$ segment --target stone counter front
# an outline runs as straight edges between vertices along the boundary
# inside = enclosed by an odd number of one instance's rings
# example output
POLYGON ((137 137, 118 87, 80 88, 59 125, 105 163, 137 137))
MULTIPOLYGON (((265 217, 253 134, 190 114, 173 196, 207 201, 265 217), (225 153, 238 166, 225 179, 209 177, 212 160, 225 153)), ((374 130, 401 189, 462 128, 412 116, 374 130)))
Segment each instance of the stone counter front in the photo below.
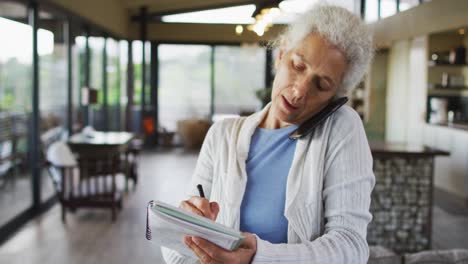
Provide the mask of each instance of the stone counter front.
POLYGON ((371 148, 374 160, 373 166, 376 182, 372 195, 371 208, 373 219, 369 225, 367 238, 369 245, 379 245, 390 248, 399 253, 413 252, 430 249, 431 245, 433 173, 434 155, 448 155, 448 153, 424 147, 414 146, 408 146, 401 144, 377 143, 371 143, 371 148))

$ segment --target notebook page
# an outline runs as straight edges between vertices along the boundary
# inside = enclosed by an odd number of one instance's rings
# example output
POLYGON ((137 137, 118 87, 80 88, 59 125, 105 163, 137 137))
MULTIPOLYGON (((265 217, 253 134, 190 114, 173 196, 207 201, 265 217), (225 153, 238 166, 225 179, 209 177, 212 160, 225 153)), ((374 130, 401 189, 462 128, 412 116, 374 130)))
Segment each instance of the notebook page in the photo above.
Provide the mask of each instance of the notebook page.
POLYGON ((188 235, 201 237, 227 250, 232 250, 236 249, 238 245, 242 241, 234 237, 221 233, 216 232, 202 227, 185 222, 181 220, 164 214, 156 213, 155 215, 160 219, 152 219, 154 220, 167 222, 162 226, 165 228, 175 229, 175 228, 183 234, 178 241, 182 241, 184 235, 188 235))
POLYGON ((222 233, 234 237, 238 239, 243 239, 244 237, 237 231, 205 218, 182 209, 165 204, 164 203, 156 202, 154 209, 166 214, 184 221, 190 223, 222 233))
POLYGON ((153 235, 151 241, 158 245, 175 250, 181 254, 188 256, 195 257, 193 253, 183 242, 183 237, 186 235, 201 237, 225 249, 230 250, 237 248, 241 241, 230 236, 197 226, 198 225, 191 225, 179 219, 156 212, 149 215, 149 225, 153 235))

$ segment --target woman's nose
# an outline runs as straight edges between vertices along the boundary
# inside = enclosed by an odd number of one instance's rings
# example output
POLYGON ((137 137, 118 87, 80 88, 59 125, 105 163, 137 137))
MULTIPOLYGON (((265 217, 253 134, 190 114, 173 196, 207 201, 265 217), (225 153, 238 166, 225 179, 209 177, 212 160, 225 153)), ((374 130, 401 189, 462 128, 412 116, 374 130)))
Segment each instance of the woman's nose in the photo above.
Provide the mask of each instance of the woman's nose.
POLYGON ((310 86, 310 82, 309 78, 302 78, 297 80, 293 88, 293 95, 296 99, 297 100, 304 98, 307 94, 309 90, 310 86))

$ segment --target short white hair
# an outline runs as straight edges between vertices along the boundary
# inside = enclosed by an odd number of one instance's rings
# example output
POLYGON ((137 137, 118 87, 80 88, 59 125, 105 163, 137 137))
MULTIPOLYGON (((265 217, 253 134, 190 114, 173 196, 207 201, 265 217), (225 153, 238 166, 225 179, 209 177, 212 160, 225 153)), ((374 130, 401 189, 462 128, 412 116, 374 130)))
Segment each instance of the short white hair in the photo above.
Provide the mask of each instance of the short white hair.
POLYGON ((270 44, 275 47, 280 46, 288 51, 294 47, 307 36, 312 33, 316 33, 325 38, 332 44, 338 48, 346 56, 348 67, 338 88, 337 95, 341 96, 349 93, 360 82, 367 71, 371 63, 374 51, 373 44, 373 35, 369 27, 356 15, 344 8, 338 6, 317 4, 300 16, 297 20, 290 24, 282 34, 270 44))

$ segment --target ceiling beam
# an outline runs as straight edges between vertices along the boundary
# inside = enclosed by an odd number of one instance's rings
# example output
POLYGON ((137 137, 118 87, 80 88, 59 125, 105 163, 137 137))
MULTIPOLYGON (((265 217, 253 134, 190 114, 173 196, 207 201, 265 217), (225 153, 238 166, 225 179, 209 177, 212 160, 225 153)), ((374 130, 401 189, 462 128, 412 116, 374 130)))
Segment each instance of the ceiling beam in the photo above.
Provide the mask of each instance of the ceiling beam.
MULTIPOLYGON (((152 23, 148 25, 147 38, 150 41, 172 43, 205 43, 209 44, 218 43, 234 44, 245 43, 258 43, 267 42, 273 39, 281 32, 284 27, 283 25, 275 25, 261 37, 246 29, 246 25, 244 25, 244 31, 241 35, 237 35, 235 32, 236 25, 226 24, 204 24, 182 23, 152 23)), ((132 23, 132 27, 130 28, 130 32, 138 32, 138 23, 132 23)), ((134 34, 131 39, 139 39, 138 35, 134 34)))
POLYGON ((464 0, 446 0, 444 1, 433 1, 422 4, 416 7, 375 22, 371 26, 374 32, 374 41, 377 47, 389 47, 396 41, 420 36, 468 26, 468 1, 464 0))
POLYGON ((58 7, 59 7, 84 20, 89 24, 98 26, 104 30, 117 37, 127 38, 128 34, 128 27, 130 22, 129 20, 128 13, 121 1, 115 0, 82 0, 78 1, 64 0, 48 0, 45 2, 53 4, 58 7))

